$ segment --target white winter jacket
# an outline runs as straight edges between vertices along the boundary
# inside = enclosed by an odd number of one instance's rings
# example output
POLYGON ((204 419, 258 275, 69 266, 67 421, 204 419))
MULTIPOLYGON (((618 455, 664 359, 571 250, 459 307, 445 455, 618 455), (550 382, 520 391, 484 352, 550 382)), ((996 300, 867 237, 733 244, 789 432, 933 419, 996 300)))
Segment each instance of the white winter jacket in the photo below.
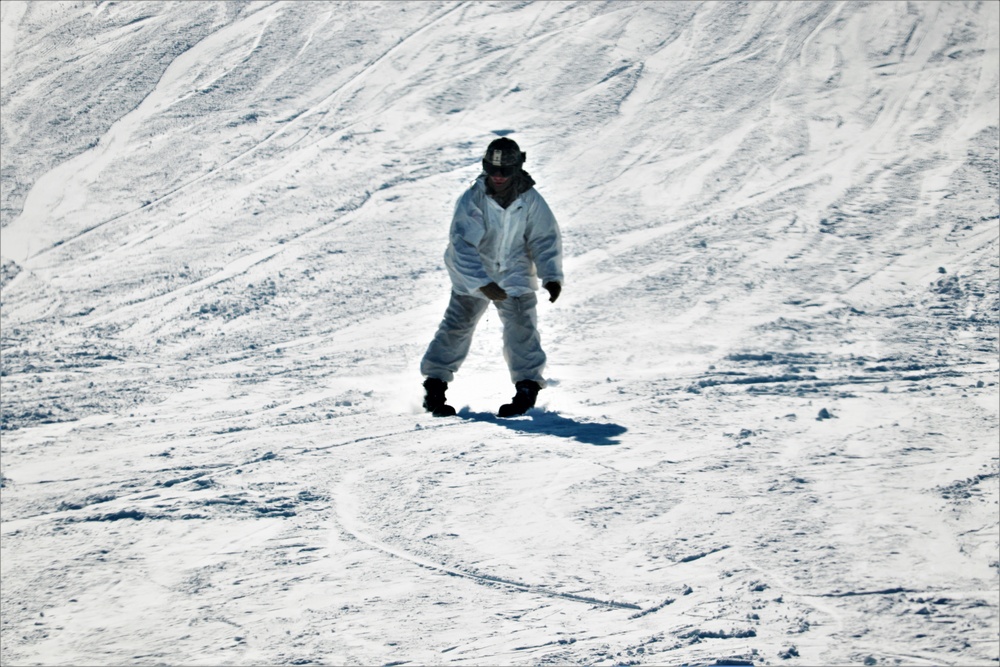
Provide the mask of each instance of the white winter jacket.
POLYGON ((512 297, 522 296, 538 289, 539 277, 542 284, 553 282, 563 283, 561 235, 556 220, 544 199, 534 188, 527 190, 505 209, 487 194, 485 176, 481 176, 457 201, 450 232, 450 241, 444 257, 455 293, 488 298, 478 289, 494 281, 512 297))

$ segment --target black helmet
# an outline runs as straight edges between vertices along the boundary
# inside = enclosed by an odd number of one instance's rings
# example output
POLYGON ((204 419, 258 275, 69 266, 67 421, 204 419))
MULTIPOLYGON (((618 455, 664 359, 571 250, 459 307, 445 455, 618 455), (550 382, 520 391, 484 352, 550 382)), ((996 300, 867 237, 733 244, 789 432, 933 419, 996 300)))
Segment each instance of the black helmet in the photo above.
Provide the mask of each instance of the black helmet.
POLYGON ((526 153, 521 151, 517 143, 507 137, 503 137, 495 140, 490 143, 483 158, 483 170, 490 175, 496 175, 511 176, 518 172, 521 166, 526 160, 526 153))

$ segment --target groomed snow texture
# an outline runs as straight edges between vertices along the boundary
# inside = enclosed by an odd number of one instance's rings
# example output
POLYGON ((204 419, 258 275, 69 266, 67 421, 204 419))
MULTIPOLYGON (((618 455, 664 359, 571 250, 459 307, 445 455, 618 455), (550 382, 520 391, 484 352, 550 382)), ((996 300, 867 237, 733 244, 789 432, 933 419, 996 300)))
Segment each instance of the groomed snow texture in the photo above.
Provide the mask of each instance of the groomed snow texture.
POLYGON ((4 1, 2 11, 2 300, 2 543, 2 661, 4 665, 997 665, 1000 612, 998 437, 1000 2, 25 2, 4 1), (469 359, 448 391, 460 415, 437 420, 422 411, 419 361, 447 304, 449 284, 442 262, 453 202, 477 175, 482 150, 497 135, 515 138, 564 232, 566 282, 559 302, 538 307, 550 383, 529 415, 506 421, 492 415, 514 393, 503 362, 497 313, 483 318, 469 359))

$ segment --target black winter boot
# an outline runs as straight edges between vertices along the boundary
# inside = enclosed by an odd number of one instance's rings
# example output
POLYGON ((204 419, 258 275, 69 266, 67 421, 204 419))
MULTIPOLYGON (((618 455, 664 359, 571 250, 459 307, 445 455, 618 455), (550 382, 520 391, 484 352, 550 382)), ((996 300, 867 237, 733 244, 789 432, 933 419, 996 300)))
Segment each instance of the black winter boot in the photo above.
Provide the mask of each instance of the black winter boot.
POLYGON ((448 387, 448 383, 436 378, 427 378, 423 384, 426 393, 424 400, 423 407, 437 417, 453 416, 457 413, 454 408, 446 403, 446 398, 445 393, 448 387))
POLYGON ((511 403, 502 405, 499 410, 498 416, 503 418, 521 415, 524 414, 535 405, 537 395, 541 388, 537 382, 529 380, 523 380, 516 383, 516 393, 511 403))

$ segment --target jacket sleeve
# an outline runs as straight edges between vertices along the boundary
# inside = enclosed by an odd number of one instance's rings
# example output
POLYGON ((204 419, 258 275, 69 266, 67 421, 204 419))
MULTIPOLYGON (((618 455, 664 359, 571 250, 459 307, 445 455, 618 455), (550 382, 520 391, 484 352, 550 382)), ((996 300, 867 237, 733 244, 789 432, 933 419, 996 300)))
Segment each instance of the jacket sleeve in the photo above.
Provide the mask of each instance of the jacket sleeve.
POLYGON ((536 193, 528 209, 528 223, 526 231, 526 241, 539 278, 543 285, 549 282, 564 283, 564 277, 562 267, 562 247, 560 230, 553 214, 542 196, 536 193))
POLYGON ((482 211, 475 201, 474 193, 470 189, 457 202, 451 226, 449 244, 445 260, 455 291, 464 294, 476 294, 479 288, 492 282, 483 265, 478 246, 485 233, 485 228, 482 211))

